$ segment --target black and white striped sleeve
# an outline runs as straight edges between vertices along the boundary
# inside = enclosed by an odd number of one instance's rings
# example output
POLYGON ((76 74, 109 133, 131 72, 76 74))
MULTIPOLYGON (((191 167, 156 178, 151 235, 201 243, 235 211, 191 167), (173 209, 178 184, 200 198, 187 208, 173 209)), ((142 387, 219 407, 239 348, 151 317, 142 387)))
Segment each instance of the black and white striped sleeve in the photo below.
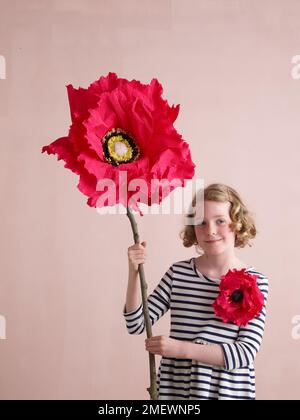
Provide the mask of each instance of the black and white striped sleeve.
MULTIPOLYGON (((169 310, 170 306, 170 301, 172 285, 173 274, 172 265, 164 275, 157 286, 154 290, 147 298, 150 318, 152 326, 156 322, 169 310)), ((123 315, 125 319, 127 329, 130 334, 140 334, 144 331, 145 327, 144 317, 143 313, 142 302, 138 308, 130 312, 126 312, 126 308, 124 308, 123 315)))
POLYGON ((223 343, 222 346, 226 370, 232 370, 251 366, 259 350, 263 337, 266 313, 266 307, 268 296, 268 279, 261 275, 257 281, 258 286, 264 296, 264 306, 261 311, 259 316, 250 321, 246 326, 240 327, 237 340, 232 343, 223 343))

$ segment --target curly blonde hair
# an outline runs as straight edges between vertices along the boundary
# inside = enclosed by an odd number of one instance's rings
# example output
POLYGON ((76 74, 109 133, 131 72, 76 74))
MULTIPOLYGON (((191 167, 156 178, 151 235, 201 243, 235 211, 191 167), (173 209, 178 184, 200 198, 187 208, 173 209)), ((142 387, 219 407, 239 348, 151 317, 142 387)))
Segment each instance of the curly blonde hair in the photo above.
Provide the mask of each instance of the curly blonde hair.
MULTIPOLYGON (((254 220, 250 213, 246 207, 237 191, 226 185, 217 183, 207 186, 204 190, 203 199, 207 201, 226 202, 230 202, 230 207, 229 212, 232 223, 231 222, 230 227, 235 234, 235 247, 242 248, 247 245, 252 246, 249 241, 255 237, 257 232, 254 220)), ((180 232, 180 236, 183 241, 184 247, 190 247, 194 245, 198 245, 195 232, 193 225, 188 225, 180 232)), ((195 208, 197 195, 195 194, 192 203, 193 208, 195 208)), ((187 217, 194 217, 196 214, 188 214, 187 217)))

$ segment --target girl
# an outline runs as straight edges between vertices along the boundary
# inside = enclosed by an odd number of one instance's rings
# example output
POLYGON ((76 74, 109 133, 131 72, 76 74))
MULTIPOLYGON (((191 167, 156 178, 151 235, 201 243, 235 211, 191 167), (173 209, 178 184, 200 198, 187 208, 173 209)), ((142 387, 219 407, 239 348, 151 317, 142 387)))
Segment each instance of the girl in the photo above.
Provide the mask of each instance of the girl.
MULTIPOLYGON (((170 309, 171 321, 171 328, 169 336, 155 336, 145 340, 147 351, 162 356, 158 374, 159 400, 196 399, 255 399, 255 373, 253 363, 256 355, 259 350, 263 335, 268 291, 268 279, 252 267, 248 266, 235 255, 235 248, 244 248, 257 233, 254 222, 238 193, 234 189, 222 184, 214 184, 204 188, 204 216, 200 224, 186 226, 181 234, 184 247, 196 245, 203 254, 195 258, 174 263, 165 274, 158 285, 148 299, 150 317, 153 324, 170 309), (257 284, 264 296, 264 306, 259 316, 250 321, 246 326, 239 327, 233 323, 224 323, 215 314, 212 305, 219 293, 220 278, 227 273, 229 269, 243 269, 258 276, 257 284)), ((144 323, 138 278, 138 266, 146 261, 145 242, 128 247, 129 277, 124 314, 129 334, 141 334, 144 330, 144 323)), ((192 204, 195 209, 196 196, 192 204)))

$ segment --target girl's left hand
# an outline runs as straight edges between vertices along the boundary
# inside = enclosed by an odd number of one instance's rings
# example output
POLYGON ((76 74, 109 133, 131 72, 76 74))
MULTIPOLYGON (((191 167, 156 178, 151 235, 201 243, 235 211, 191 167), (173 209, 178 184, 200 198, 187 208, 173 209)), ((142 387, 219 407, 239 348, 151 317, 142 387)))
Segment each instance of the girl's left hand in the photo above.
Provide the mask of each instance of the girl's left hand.
POLYGON ((183 358, 183 351, 184 341, 174 339, 164 336, 154 336, 145 340, 145 349, 151 353, 163 356, 170 357, 179 358, 183 358))

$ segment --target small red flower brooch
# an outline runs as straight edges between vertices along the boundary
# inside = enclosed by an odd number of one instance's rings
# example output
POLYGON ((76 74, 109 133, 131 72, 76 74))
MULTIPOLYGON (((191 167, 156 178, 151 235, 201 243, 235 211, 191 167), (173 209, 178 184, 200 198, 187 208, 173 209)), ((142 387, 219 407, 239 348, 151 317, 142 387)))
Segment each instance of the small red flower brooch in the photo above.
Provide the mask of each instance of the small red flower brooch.
POLYGON ((216 316, 221 317, 224 323, 232 322, 239 326, 245 326, 251 320, 259 315, 264 305, 264 297, 257 284, 257 280, 258 276, 248 273, 245 268, 240 270, 235 269, 227 271, 227 274, 221 277, 220 289, 220 293, 216 300, 214 301, 213 306, 216 316))

